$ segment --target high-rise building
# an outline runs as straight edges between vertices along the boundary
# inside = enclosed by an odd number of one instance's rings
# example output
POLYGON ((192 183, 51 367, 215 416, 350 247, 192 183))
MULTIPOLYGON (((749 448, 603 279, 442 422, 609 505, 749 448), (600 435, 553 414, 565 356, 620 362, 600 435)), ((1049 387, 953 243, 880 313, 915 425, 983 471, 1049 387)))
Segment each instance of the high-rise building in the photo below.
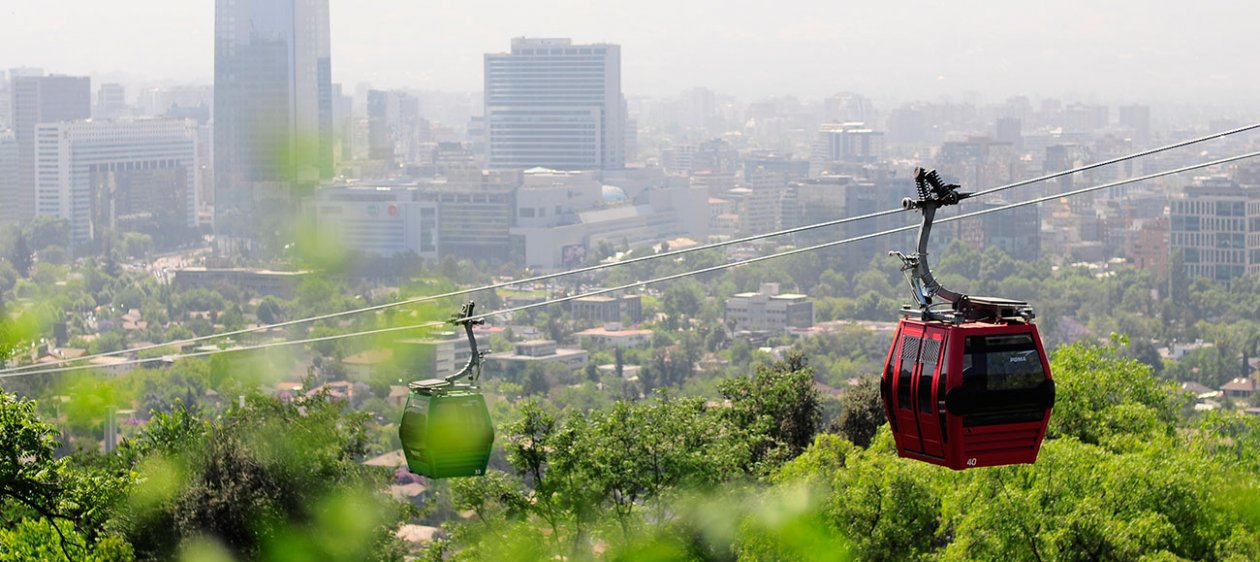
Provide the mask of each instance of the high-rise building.
POLYGON ((18 149, 16 140, 10 131, 0 131, 0 227, 17 225, 17 221, 9 215, 15 214, 10 212, 18 207, 20 200, 20 185, 18 179, 18 149))
POLYGON ((510 53, 485 54, 485 111, 488 134, 488 163, 491 168, 524 168, 541 167, 563 170, 620 169, 625 163, 625 117, 621 87, 620 46, 608 44, 575 45, 568 39, 543 39, 515 38, 510 53))
POLYGON ((1010 142, 996 141, 987 137, 970 137, 965 140, 949 141, 942 144, 936 158, 937 164, 945 176, 969 189, 982 189, 1016 180, 1018 155, 1010 142))
POLYGON ((68 220, 72 244, 104 240, 113 232, 138 231, 169 239, 185 229, 196 227, 196 194, 198 181, 197 124, 191 120, 154 119, 125 122, 87 121, 40 123, 36 130, 35 160, 38 164, 36 176, 36 213, 68 220))
POLYGON ((126 108, 125 89, 121 84, 113 83, 105 83, 98 88, 96 103, 93 113, 94 117, 100 119, 106 119, 118 117, 126 108))
POLYGON ((827 123, 820 126, 818 135, 813 147, 811 162, 811 169, 816 175, 831 170, 837 163, 870 163, 879 161, 882 157, 884 145, 884 133, 870 129, 863 123, 851 122, 849 123, 827 123))
MULTIPOLYGON (((957 223, 958 238, 975 250, 983 250, 991 247, 999 249, 1012 258, 1023 261, 1036 261, 1040 256, 1041 234, 1039 209, 1035 204, 1008 210, 1004 212, 966 219, 957 223)), ((987 199, 977 203, 983 209, 992 209, 1004 206, 1011 202, 1001 199, 987 199)))
POLYGON ((0 130, 6 130, 11 129, 11 122, 12 118, 11 111, 11 86, 9 78, 4 71, 0 71, 0 130))
POLYGON ((1128 130, 1132 135, 1133 141, 1139 144, 1144 144, 1148 142, 1150 137, 1150 106, 1136 105, 1126 105, 1118 107, 1118 121, 1120 126, 1128 130))
POLYGON ((91 95, 89 78, 56 75, 46 76, 17 75, 13 80, 11 89, 14 132, 18 153, 18 163, 15 205, 11 208, 0 208, 0 215, 6 222, 21 223, 30 220, 36 214, 35 163, 36 129, 39 124, 72 121, 91 118, 91 95))
POLYGON ((353 97, 343 93, 342 84, 333 84, 333 129, 335 148, 334 153, 335 161, 353 160, 353 130, 354 126, 353 97))
POLYGON ((1023 140, 1022 133, 1022 123, 1020 119, 1015 117, 999 117, 995 122, 995 138, 997 141, 1007 143, 1016 148, 1020 148, 1023 140))
POLYGON ((1190 277, 1202 276, 1216 281, 1227 282, 1244 274, 1260 272, 1260 187, 1241 185, 1224 177, 1196 178, 1195 184, 1187 187, 1183 197, 1171 201, 1171 230, 1169 239, 1171 252, 1180 252, 1186 273, 1190 277))
POLYGON ((383 162, 390 166, 402 162, 414 162, 416 158, 416 147, 419 125, 419 106, 417 98, 403 91, 392 91, 370 90, 368 94, 368 130, 369 158, 383 162))
MULTIPOLYGON (((901 198, 914 195, 914 182, 905 175, 900 176, 884 173, 874 177, 826 176, 809 180, 795 185, 799 218, 797 224, 815 224, 841 217, 862 215, 900 206, 901 198)), ((907 232, 877 239, 864 240, 823 251, 820 258, 835 264, 834 269, 850 275, 866 270, 873 256, 886 255, 888 250, 912 248, 915 232, 907 232)), ((889 215, 868 220, 794 235, 794 242, 799 245, 817 244, 833 240, 854 237, 871 232, 899 227, 905 224, 903 216, 889 215)))
POLYGON ((258 223, 253 218, 288 200, 290 187, 312 185, 332 176, 332 97, 328 0, 216 0, 214 114, 216 230, 231 236, 249 234, 258 223))

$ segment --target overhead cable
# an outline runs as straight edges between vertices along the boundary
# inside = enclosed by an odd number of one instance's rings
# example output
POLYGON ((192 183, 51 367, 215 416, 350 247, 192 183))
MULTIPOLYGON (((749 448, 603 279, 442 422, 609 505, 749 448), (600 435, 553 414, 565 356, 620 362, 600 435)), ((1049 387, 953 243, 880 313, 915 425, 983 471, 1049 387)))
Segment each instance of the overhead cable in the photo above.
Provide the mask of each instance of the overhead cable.
MULTIPOLYGON (((471 320, 484 319, 572 301, 582 298, 629 290, 688 277, 710 273, 784 257, 810 252, 913 230, 919 227, 913 224, 849 238, 809 246, 675 274, 533 303, 472 316, 471 320)), ((938 219, 937 224, 974 218, 1011 209, 1164 177, 1260 156, 1260 151, 1248 153, 1069 191, 938 219)), ((161 360, 170 360, 320 342, 440 326, 441 322, 428 322, 420 324, 400 326, 297 340, 273 342, 244 347, 230 348, 164 356, 161 360)), ((69 367, 47 368, 18 372, 0 373, 0 378, 54 373, 94 368, 98 365, 74 365, 69 367)), ((135 359, 106 366, 132 365, 155 361, 155 359, 135 359)))
MULTIPOLYGON (((625 260, 599 264, 557 272, 432 295, 415 297, 374 305, 212 334, 88 355, 71 359, 60 359, 41 365, 27 365, 0 369, 0 374, 22 371, 50 365, 57 365, 77 361, 128 354, 147 350, 186 345, 353 315, 467 295, 479 292, 550 280, 580 274, 735 245, 896 214, 904 210, 899 207, 856 216, 843 218, 724 241, 637 257, 625 260)), ((1025 180, 1010 183, 976 192, 973 197, 994 193, 1070 175, 1129 160, 1226 137, 1260 128, 1260 122, 1232 129, 1170 144, 1025 180)))

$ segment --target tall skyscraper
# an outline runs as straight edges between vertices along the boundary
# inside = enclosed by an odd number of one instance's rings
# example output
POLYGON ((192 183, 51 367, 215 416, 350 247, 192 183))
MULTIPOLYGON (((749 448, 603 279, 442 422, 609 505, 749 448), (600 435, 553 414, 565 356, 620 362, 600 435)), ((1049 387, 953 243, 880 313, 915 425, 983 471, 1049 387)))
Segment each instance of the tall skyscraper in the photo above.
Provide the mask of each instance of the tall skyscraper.
POLYGON ((57 75, 43 76, 24 76, 14 77, 11 88, 14 135, 17 146, 17 178, 15 186, 16 194, 11 198, 16 204, 10 209, 0 209, 0 218, 9 223, 23 223, 33 218, 36 212, 35 162, 36 129, 38 124, 80 120, 91 118, 91 95, 89 78, 57 75))
POLYGON ((16 212, 21 202, 20 186, 18 172, 18 150, 16 140, 11 131, 0 131, 0 227, 17 225, 16 212))
POLYGON ((607 44, 573 45, 570 39, 545 39, 515 38, 510 53, 485 55, 485 111, 488 136, 488 163, 491 168, 528 168, 541 166, 560 170, 621 169, 625 162, 625 118, 621 91, 620 46, 607 44))
POLYGON ((368 138, 370 159, 385 162, 387 166, 392 167, 401 159, 402 163, 414 162, 419 116, 419 106, 417 98, 403 91, 392 91, 370 90, 368 94, 368 138))
POLYGON ((328 0, 216 0, 214 121, 216 230, 230 236, 249 234, 258 223, 255 218, 289 200, 291 187, 312 185, 332 176, 332 97, 328 0))

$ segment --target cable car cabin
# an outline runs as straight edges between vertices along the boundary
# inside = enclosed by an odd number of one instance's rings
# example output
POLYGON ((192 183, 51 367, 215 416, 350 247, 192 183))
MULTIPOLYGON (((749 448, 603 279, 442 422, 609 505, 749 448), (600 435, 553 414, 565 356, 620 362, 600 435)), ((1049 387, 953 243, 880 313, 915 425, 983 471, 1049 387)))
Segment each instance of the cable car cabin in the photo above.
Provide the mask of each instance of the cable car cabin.
POLYGON ((399 429, 399 433, 408 467, 411 472, 436 479, 440 478, 484 475, 489 460, 494 439, 494 428, 484 398, 477 389, 468 385, 450 383, 440 378, 411 383, 409 397, 399 429))
POLYGON ((482 319, 473 317, 474 303, 469 301, 449 322, 463 327, 470 347, 469 359, 462 369, 450 376, 412 382, 409 386, 409 397, 398 430, 409 471, 435 479, 441 478, 484 475, 495 439, 493 423, 478 385, 484 352, 479 350, 473 331, 474 326, 482 324, 482 319))
POLYGON ((881 395, 900 456, 958 469, 1034 462, 1046 431, 1054 398, 1054 386, 1036 325, 1026 323, 951 322, 905 318, 900 321, 882 376, 881 395))
POLYGON ((945 289, 931 273, 928 260, 928 242, 937 208, 954 205, 974 195, 957 191, 960 186, 945 183, 936 172, 917 168, 914 173, 918 199, 903 198, 903 208, 922 212, 916 252, 908 255, 895 251, 889 253, 900 259, 916 305, 904 307, 881 380, 881 396, 900 456, 958 469, 1035 462, 1048 423, 1054 399, 1054 384, 1036 326, 1030 322, 1036 316, 1027 302, 993 297, 973 297, 945 289))

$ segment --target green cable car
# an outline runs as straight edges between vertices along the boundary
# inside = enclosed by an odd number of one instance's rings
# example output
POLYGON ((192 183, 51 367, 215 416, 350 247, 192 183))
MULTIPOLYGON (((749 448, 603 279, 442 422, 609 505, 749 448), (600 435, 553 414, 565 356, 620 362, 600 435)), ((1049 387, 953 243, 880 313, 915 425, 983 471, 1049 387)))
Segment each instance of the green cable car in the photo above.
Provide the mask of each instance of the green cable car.
POLYGON ((484 475, 488 463, 494 439, 494 428, 487 406, 478 386, 481 370, 483 351, 479 353, 472 329, 482 320, 470 320, 475 303, 469 302, 451 322, 464 327, 471 349, 469 361, 458 373, 442 379, 430 379, 414 382, 409 385, 409 398, 400 424, 399 433, 408 467, 411 472, 435 479, 441 478, 484 475), (468 382, 455 382, 466 377, 468 382))

